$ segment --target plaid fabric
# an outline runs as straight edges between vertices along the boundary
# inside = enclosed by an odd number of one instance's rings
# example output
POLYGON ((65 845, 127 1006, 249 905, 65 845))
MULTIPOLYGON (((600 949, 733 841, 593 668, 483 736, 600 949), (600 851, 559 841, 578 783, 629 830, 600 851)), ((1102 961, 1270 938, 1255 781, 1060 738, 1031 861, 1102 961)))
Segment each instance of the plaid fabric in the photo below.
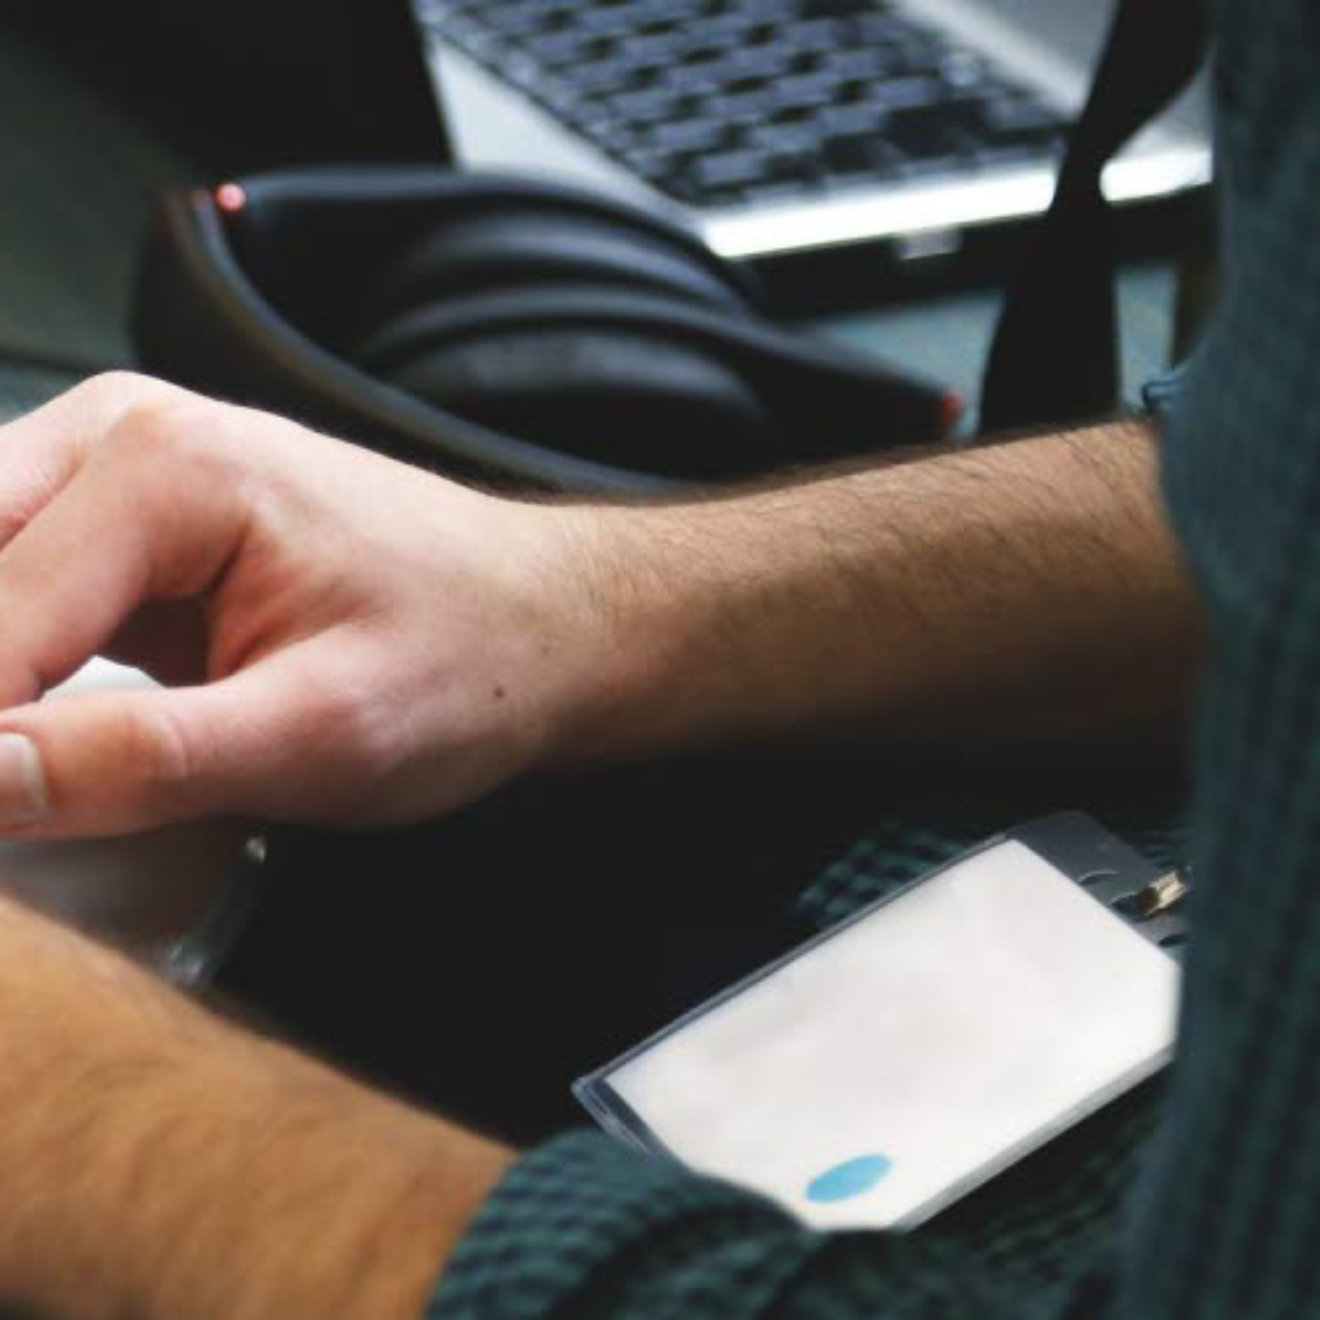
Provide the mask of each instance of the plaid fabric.
MULTIPOLYGON (((1186 980, 1180 1054, 1162 1097, 1148 1086, 916 1234, 811 1234, 756 1197, 632 1154, 599 1135, 571 1134, 526 1157, 491 1198, 445 1272, 432 1313, 447 1316, 861 1316, 1289 1318, 1320 1314, 1320 884, 1320 368, 1320 222, 1320 11, 1308 0, 1217 0, 1220 167, 1224 188, 1225 290, 1217 322, 1199 353, 1168 440, 1165 486, 1214 629, 1214 663, 1201 706, 1190 851, 1199 884, 1186 980)), ((970 835, 890 821, 822 877, 803 899, 803 910, 826 923, 952 853, 970 835)))
POLYGON ((1173 429, 1166 467, 1167 492, 1215 629, 1215 662, 1202 708, 1192 835, 1198 891, 1181 1051, 1162 1140, 1133 1220, 1125 1300, 1127 1314, 1276 1317, 1320 1314, 1320 891, 1320 420, 1320 251, 1316 205, 1320 190, 1320 10, 1309 0, 1219 1, 1219 119, 1226 261, 1223 304, 1189 378, 1187 398, 1173 429))
MULTIPOLYGON (((524 1157, 492 1196, 448 1267, 432 1306, 434 1316, 543 1316, 731 1317, 772 1313, 816 1316, 1054 1316, 1065 1298, 1086 1287, 1097 1256, 1113 1249, 1117 1211, 1156 1121, 1159 1088, 1148 1084, 918 1232, 907 1236, 809 1233, 767 1201, 661 1160, 644 1158, 594 1130, 566 1134, 524 1157)), ((940 825, 888 816, 801 895, 798 911, 823 928, 1009 823, 1055 805, 1047 796, 985 808, 954 795, 936 807, 940 825)), ((1123 835, 1169 866, 1181 857, 1181 829, 1168 813, 1104 803, 1123 835)))
POLYGON ((1164 793, 1147 786, 1149 801, 1101 801, 1080 785, 1075 796, 1033 793, 1020 793, 1007 803, 968 802, 963 795, 977 791, 971 787, 941 803, 927 804, 919 819, 903 813, 882 818, 855 847, 827 868, 799 898, 796 913, 817 929, 825 929, 870 903, 891 893, 978 842, 1019 821, 1084 804, 1133 846, 1167 869, 1184 862, 1186 850, 1183 818, 1164 793))

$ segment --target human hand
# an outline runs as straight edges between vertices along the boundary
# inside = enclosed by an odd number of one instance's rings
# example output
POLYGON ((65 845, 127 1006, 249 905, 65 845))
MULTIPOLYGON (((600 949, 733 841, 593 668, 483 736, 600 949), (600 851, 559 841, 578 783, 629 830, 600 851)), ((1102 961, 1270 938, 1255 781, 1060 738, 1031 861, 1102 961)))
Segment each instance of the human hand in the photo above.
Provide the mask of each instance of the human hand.
POLYGON ((126 832, 202 814, 243 814, 345 823, 403 821, 456 806, 536 763, 586 682, 585 647, 602 645, 575 511, 497 499, 256 412, 223 405, 144 378, 114 375, 95 379, 0 431, 0 830, 23 838, 126 832), (134 664, 168 687, 37 699, 98 652, 134 664))

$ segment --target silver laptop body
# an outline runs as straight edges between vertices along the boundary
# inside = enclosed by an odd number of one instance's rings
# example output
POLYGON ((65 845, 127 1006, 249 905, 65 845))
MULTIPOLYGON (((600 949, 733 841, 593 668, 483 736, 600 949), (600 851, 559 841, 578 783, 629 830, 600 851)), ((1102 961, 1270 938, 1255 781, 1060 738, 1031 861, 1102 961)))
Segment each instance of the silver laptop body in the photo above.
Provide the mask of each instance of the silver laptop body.
MULTIPOLYGON (((1040 160, 951 169, 914 179, 880 183, 860 182, 821 196, 799 193, 696 208, 682 205, 642 180, 448 38, 446 28, 464 7, 445 0, 413 0, 457 161, 473 167, 507 169, 593 185, 691 220, 718 253, 735 258, 776 256, 879 240, 889 242, 899 257, 913 258, 956 251, 968 230, 1027 219, 1047 207, 1053 186, 1053 166, 1040 160)), ((1054 109, 1071 118, 1083 102, 1110 17, 1110 0, 894 0, 885 6, 934 29, 1027 88, 1054 109)), ((1108 167, 1104 182, 1107 195, 1118 205, 1168 198, 1207 183, 1211 173, 1204 89, 1198 85, 1108 167)))

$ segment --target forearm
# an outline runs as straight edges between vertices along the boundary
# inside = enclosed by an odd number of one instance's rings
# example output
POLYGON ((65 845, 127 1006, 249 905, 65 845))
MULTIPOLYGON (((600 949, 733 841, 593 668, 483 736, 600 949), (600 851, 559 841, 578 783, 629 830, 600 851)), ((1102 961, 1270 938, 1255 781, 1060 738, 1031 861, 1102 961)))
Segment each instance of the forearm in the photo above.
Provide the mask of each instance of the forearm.
POLYGON ((1086 739, 1086 756, 1177 725, 1197 647, 1192 597, 1164 522, 1150 441, 1137 426, 1006 444, 738 494, 653 504, 521 503, 478 492, 265 416, 203 400, 155 382, 116 377, 88 384, 5 429, 0 478, 0 598, 9 641, 0 666, 0 704, 11 774, 0 774, 0 827, 30 838, 113 833, 211 813, 356 823, 416 820, 451 810, 532 768, 743 740, 847 738, 892 755, 994 755, 1086 739), (168 681, 169 690, 40 701, 41 693, 101 651, 168 681))
POLYGON ((1069 435, 1032 439, 695 504, 595 509, 583 530, 597 568, 597 606, 612 623, 612 640, 595 687, 564 744, 572 757, 605 758, 688 744, 793 735, 854 737, 909 754, 975 745, 984 753, 1050 745, 1080 735, 1116 745, 1172 727, 1187 698, 1198 639, 1192 595, 1164 520, 1152 440, 1140 424, 1127 423, 1069 435))
POLYGON ((34 995, 26 1007, 7 1002, 3 1017, 30 1012, 40 1044, 23 1052, 6 1045, 0 1156, 7 1184, 0 1210, 0 1291, 44 1315, 243 1316, 337 1315, 381 1317, 419 1314, 435 1276, 470 1215, 509 1160, 506 1152, 363 1088, 273 1043, 238 1032, 184 1002, 117 959, 47 926, 31 950, 15 951, 34 995), (76 983, 58 970, 66 961, 76 983))

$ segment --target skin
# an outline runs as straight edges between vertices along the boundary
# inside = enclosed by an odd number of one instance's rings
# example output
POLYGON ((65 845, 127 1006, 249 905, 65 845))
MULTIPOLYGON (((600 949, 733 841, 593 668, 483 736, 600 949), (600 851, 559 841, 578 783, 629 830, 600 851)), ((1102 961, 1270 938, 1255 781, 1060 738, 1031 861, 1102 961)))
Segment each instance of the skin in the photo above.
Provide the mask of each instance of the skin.
MULTIPOLYGON (((347 823, 411 820, 452 809, 518 774, 703 744, 866 745, 946 757, 973 743, 992 756, 1048 756, 1074 736, 1147 746, 1178 726, 1198 634, 1188 587, 1163 522, 1150 439, 1138 428, 1028 440, 724 496, 639 506, 500 500, 255 414, 129 376, 97 379, 0 432, 0 828, 20 838, 124 832, 192 816, 235 813, 347 823), (100 651, 142 666, 170 686, 36 703, 43 691, 100 651)), ((412 1315, 472 1213, 512 1156, 507 1150, 373 1093, 278 1045, 227 1027, 92 943, 0 901, 0 1291, 53 1315, 412 1315)))
POLYGON ((420 1313, 437 1270, 475 1208, 508 1163, 510 1152, 371 1091, 271 1041, 240 1032, 196 1008, 118 956, 8 901, 0 900, 0 1016, 6 1025, 0 1081, 0 1163, 6 1190, 0 1205, 0 1307, 14 1304, 43 1317, 175 1317, 408 1316, 420 1313))

